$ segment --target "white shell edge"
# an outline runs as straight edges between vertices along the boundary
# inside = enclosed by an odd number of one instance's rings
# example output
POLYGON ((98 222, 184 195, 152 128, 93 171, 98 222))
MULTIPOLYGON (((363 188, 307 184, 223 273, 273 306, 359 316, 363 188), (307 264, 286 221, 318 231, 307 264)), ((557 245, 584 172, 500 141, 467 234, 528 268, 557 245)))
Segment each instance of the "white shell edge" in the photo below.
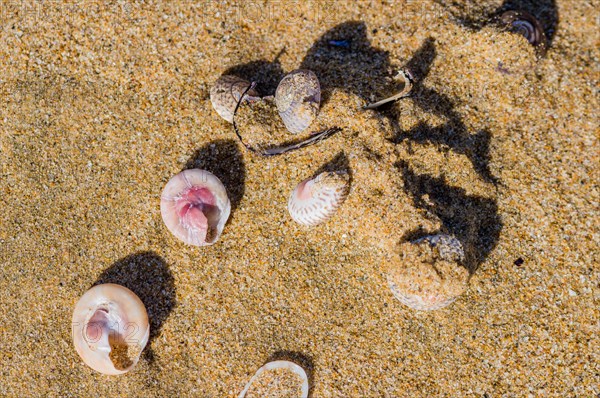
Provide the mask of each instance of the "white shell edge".
POLYGON ((292 362, 283 360, 269 362, 257 370, 257 371, 252 377, 246 385, 242 392, 238 396, 238 398, 244 398, 247 392, 250 388, 253 383, 264 371, 276 369, 287 369, 293 372, 300 377, 303 381, 302 385, 301 398, 308 398, 309 387, 308 378, 306 373, 304 369, 300 366, 292 362))

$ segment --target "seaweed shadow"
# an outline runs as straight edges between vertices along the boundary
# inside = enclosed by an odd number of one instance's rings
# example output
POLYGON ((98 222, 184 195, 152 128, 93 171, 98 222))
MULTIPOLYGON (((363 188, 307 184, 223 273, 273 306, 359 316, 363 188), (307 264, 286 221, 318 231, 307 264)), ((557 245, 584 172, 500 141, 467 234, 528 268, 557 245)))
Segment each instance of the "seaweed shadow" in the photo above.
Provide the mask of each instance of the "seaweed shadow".
POLYGON ((300 68, 312 70, 318 76, 322 89, 322 104, 326 103, 334 89, 340 89, 353 94, 368 102, 372 100, 371 96, 376 93, 380 94, 391 90, 400 89, 402 85, 398 83, 396 88, 391 80, 393 73, 388 52, 372 46, 367 35, 367 25, 361 21, 348 21, 334 27, 323 34, 309 49, 302 62, 300 68), (343 46, 332 45, 331 42, 343 42, 348 44, 343 46))
POLYGON ((176 290, 173 276, 165 260, 151 250, 130 255, 119 260, 106 269, 98 278, 94 284, 115 283, 126 287, 135 293, 143 302, 147 311, 150 323, 150 335, 147 348, 143 351, 145 357, 152 363, 154 356, 151 345, 153 341, 160 333, 162 326, 176 305, 176 290))
POLYGON ((245 180, 246 176, 245 165, 241 151, 236 140, 216 140, 206 144, 195 152, 185 165, 183 170, 188 169, 197 168, 209 171, 219 178, 226 188, 231 204, 231 217, 238 207, 245 192, 245 180))
POLYGON ((474 30, 479 30, 488 23, 495 17, 506 11, 513 10, 525 11, 537 18, 541 24, 548 40, 548 45, 551 46, 559 23, 559 15, 556 0, 505 0, 501 5, 494 9, 476 0, 471 0, 457 4, 457 2, 450 0, 434 0, 449 12, 461 26, 474 30))
MULTIPOLYGON (((396 164, 402 174, 405 191, 412 199, 415 206, 425 210, 439 219, 443 226, 441 232, 454 235, 461 241, 465 254, 464 265, 472 275, 498 243, 502 226, 502 222, 498 212, 498 206, 496 200, 484 197, 467 195, 464 189, 449 185, 443 177, 438 178, 423 174, 419 175, 413 172, 405 161, 396 164)), ((430 233, 418 230, 409 232, 402 240, 411 240, 430 233)))
POLYGON ((448 148, 457 153, 467 156, 477 173, 487 182, 498 184, 498 179, 492 175, 489 167, 491 134, 486 130, 480 131, 475 134, 469 132, 460 115, 455 109, 455 103, 445 95, 439 93, 434 90, 423 85, 423 81, 428 75, 436 55, 435 43, 432 38, 428 38, 407 64, 407 69, 417 77, 413 87, 412 101, 425 111, 430 112, 447 119, 445 125, 434 127, 421 123, 407 131, 402 131, 398 125, 399 113, 398 108, 394 107, 384 112, 390 113, 389 118, 392 122, 394 134, 389 140, 395 144, 399 144, 406 140, 418 143, 432 143, 444 148, 448 148))
POLYGON ((276 352, 269 357, 265 363, 280 360, 284 360, 292 362, 302 367, 305 371, 307 375, 308 379, 309 387, 309 391, 308 398, 311 398, 313 394, 312 394, 314 382, 314 364, 311 358, 299 352, 283 350, 276 352))

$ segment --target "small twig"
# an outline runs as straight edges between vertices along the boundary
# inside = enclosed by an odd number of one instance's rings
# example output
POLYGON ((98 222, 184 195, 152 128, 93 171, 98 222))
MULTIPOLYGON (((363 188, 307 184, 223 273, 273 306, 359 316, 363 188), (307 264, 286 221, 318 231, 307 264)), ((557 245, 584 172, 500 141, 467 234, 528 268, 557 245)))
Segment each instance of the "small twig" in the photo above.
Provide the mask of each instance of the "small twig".
POLYGON ((267 149, 254 148, 245 142, 242 137, 236 124, 235 117, 240 106, 247 92, 256 87, 256 82, 252 82, 242 94, 239 99, 234 110, 232 122, 236 134, 241 143, 250 151, 266 157, 279 155, 315 144, 342 130, 341 128, 337 127, 329 128, 318 132, 312 133, 310 137, 304 140, 280 147, 275 147, 267 149))

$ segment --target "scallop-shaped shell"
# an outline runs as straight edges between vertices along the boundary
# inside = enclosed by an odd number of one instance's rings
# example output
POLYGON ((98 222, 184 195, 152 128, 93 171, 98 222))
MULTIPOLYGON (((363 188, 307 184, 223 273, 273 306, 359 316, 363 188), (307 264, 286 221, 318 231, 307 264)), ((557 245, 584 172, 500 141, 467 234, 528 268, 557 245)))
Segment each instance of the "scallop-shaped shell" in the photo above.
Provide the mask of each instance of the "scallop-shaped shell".
POLYGON ((433 310, 445 307, 452 303, 468 288, 469 271, 462 265, 464 258, 464 252, 460 241, 453 236, 441 234, 424 237, 416 241, 404 243, 401 247, 402 258, 397 260, 391 267, 388 276, 388 284, 393 294, 400 302, 416 310, 433 310))
POLYGON ((115 375, 125 373, 135 366, 149 338, 149 325, 147 313, 143 303, 133 292, 122 286, 114 284, 101 284, 90 289, 80 298, 75 307, 72 320, 73 339, 76 350, 85 363, 93 369, 104 374, 115 375))
POLYGON ((300 69, 289 73, 283 78, 276 89, 275 100, 278 111, 287 129, 293 134, 298 134, 306 130, 318 114, 321 97, 320 85, 317 77, 313 71, 300 69))
POLYGON ((315 178, 302 181, 294 190, 290 196, 288 203, 288 209, 291 216, 298 223, 309 226, 313 226, 322 223, 332 216, 345 200, 349 192, 349 175, 344 172, 323 172, 315 178))
POLYGON ((308 398, 309 386, 308 377, 304 369, 300 366, 292 362, 283 360, 269 362, 260 368, 258 370, 246 385, 243 391, 239 394, 238 398, 258 398, 271 397, 308 398), (285 371, 288 375, 276 375, 277 371, 285 371), (289 376, 294 377, 291 381, 289 376), (269 391, 262 391, 264 389, 269 391))
POLYGON ((212 245, 219 239, 230 213, 231 205, 225 187, 217 177, 206 170, 194 169, 189 169, 178 174, 169 181, 162 192, 161 201, 161 214, 164 222, 168 229, 179 239, 190 245, 201 246, 212 245))
POLYGON ((547 49, 547 40, 542 26, 538 20, 532 15, 524 11, 506 11, 499 17, 501 24, 508 26, 511 31, 523 35, 536 49, 539 56, 543 56, 547 49))
MULTIPOLYGON (((233 123, 233 114, 242 94, 250 86, 249 82, 236 76, 230 75, 223 75, 214 84, 210 91, 210 97, 212 105, 215 110, 222 118, 231 123, 233 123)), ((244 100, 258 98, 259 94, 254 89, 250 89, 244 98, 244 100)))

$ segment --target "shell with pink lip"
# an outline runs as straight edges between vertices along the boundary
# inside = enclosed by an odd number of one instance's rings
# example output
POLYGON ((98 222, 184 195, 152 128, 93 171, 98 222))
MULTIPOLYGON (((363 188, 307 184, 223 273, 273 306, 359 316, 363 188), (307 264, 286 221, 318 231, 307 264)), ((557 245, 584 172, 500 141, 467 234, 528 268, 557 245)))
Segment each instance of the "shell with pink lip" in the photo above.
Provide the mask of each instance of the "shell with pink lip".
POLYGON ((217 177, 208 171, 199 169, 190 169, 182 172, 173 177, 164 188, 161 198, 161 215, 166 226, 177 238, 188 244, 196 246, 205 246, 214 244, 220 236, 231 211, 231 205, 225 187, 217 177))
POLYGON ((116 375, 126 373, 136 365, 149 337, 149 321, 145 307, 141 300, 131 290, 116 284, 102 284, 93 287, 84 294, 77 303, 74 310, 72 319, 73 339, 76 350, 85 363, 96 371, 109 375, 116 375))
POLYGON ((349 192, 349 175, 344 172, 323 172, 316 177, 307 179, 301 182, 295 189, 290 196, 288 203, 288 210, 292 218, 299 223, 308 226, 313 226, 322 223, 332 216, 345 200, 349 192))

